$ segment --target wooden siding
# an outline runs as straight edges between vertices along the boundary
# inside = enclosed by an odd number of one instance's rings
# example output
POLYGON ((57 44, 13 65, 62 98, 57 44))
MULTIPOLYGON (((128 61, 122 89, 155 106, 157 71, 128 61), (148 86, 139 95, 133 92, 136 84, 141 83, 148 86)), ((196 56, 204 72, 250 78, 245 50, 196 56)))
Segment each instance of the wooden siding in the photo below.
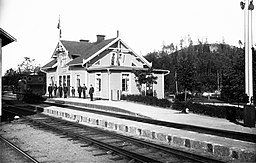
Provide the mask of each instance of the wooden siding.
POLYGON ((109 91, 109 79, 107 71, 106 73, 102 73, 102 98, 107 99, 109 98, 109 93, 108 95, 109 91))
MULTIPOLYGON (((112 52, 108 50, 101 53, 103 55, 100 55, 91 61, 88 65, 94 67, 108 66, 112 64, 111 63, 112 56, 114 52, 112 52), (100 65, 95 65, 96 61, 97 61, 100 60, 100 65)), ((122 53, 124 58, 121 58, 120 63, 121 66, 132 66, 132 62, 133 63, 137 66, 135 67, 143 67, 143 64, 137 60, 135 56, 129 53, 122 53)))
MULTIPOLYGON (((86 81, 86 77, 85 77, 87 72, 84 70, 77 70, 75 71, 71 71, 71 79, 70 84, 71 82, 71 87, 73 86, 75 89, 75 96, 78 96, 78 90, 77 92, 78 88, 78 82, 77 84, 78 74, 80 79, 80 84, 82 87, 84 83, 85 84, 87 88, 88 89, 89 86, 88 85, 86 81)), ((87 89, 87 92, 89 91, 87 89)))
POLYGON ((125 61, 124 65, 127 66, 132 66, 132 62, 133 63, 137 66, 135 67, 143 67, 143 64, 137 60, 136 60, 135 56, 130 54, 126 54, 125 57, 125 61))

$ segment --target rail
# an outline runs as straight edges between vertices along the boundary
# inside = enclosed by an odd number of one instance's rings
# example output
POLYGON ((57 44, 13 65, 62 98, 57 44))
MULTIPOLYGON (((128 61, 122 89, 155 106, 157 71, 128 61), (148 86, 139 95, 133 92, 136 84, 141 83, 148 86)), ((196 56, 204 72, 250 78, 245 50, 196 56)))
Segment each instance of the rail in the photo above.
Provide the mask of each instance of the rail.
POLYGON ((28 154, 18 147, 6 139, 0 135, 0 140, 7 144, 9 146, 20 154, 26 158, 30 161, 34 163, 40 163, 38 161, 28 154))

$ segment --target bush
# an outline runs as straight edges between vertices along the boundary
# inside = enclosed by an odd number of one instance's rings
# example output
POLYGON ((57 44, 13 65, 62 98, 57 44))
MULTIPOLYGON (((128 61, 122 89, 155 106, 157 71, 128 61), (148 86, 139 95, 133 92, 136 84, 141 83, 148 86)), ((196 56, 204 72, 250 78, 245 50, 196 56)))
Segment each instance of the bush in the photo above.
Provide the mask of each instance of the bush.
MULTIPOLYGON (((177 94, 175 98, 176 98, 176 100, 180 101, 184 101, 185 99, 185 93, 180 93, 182 94, 177 94)), ((187 94, 187 99, 191 99, 192 97, 192 95, 188 93, 187 94)))
POLYGON ((159 99, 155 97, 150 96, 134 95, 122 95, 121 98, 123 100, 132 101, 142 103, 149 105, 162 107, 166 108, 172 106, 172 109, 180 111, 182 111, 186 108, 188 108, 190 113, 191 112, 197 114, 205 115, 213 117, 224 118, 229 119, 227 120, 234 121, 235 119, 242 120, 243 118, 243 109, 241 108, 229 106, 222 106, 206 105, 197 103, 189 102, 182 102, 176 101, 172 103, 166 99, 159 99))
POLYGON ((167 108, 165 107, 170 107, 171 103, 166 99, 159 99, 155 97, 151 96, 135 95, 122 95, 121 98, 123 100, 132 101, 142 103, 149 105, 162 107, 167 108))
POLYGON ((191 112, 192 112, 196 114, 200 114, 209 116, 214 117, 222 118, 226 118, 229 120, 235 119, 243 119, 243 110, 242 108, 227 106, 223 106, 205 105, 196 103, 188 102, 174 102, 172 106, 173 109, 181 111, 185 109, 183 108, 188 108, 190 113, 191 112))

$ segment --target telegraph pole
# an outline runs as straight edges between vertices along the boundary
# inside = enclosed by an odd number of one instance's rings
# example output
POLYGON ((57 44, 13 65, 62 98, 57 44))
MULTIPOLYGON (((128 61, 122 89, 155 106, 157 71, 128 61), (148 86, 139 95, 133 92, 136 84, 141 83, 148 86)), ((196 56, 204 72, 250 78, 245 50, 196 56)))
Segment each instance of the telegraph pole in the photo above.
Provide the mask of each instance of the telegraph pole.
POLYGON ((252 25, 253 16, 252 12, 254 9, 253 0, 244 0, 244 2, 241 1, 240 4, 241 7, 244 12, 244 35, 245 53, 245 92, 249 97, 249 104, 252 104, 253 90, 253 62, 252 57, 253 39, 253 23, 252 25))

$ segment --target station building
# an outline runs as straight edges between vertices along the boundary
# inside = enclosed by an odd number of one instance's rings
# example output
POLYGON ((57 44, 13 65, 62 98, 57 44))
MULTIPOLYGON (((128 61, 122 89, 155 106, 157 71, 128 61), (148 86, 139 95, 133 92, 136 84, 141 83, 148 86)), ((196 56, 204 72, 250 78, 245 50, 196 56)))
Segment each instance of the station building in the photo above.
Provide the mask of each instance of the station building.
MULTIPOLYGON (((97 35, 97 40, 94 42, 90 42, 86 40, 75 41, 59 40, 49 63, 48 63, 41 68, 46 72, 47 80, 46 78, 47 86, 56 84, 57 86, 62 85, 60 86, 66 85, 69 89, 68 95, 70 95, 71 87, 74 87, 76 91, 76 97, 78 93, 77 89, 79 85, 83 86, 85 84, 88 90, 91 84, 94 88, 94 97, 104 99, 115 100, 119 100, 122 94, 140 94, 140 92, 135 81, 135 76, 133 72, 135 70, 147 71, 153 65, 147 61, 144 57, 137 54, 118 36, 110 39, 105 39, 105 35, 97 35)), ((157 98, 164 98, 164 76, 170 72, 166 70, 154 69, 152 74, 157 77, 157 84, 154 84, 149 88, 153 90, 154 94, 157 98)), ((143 90, 150 89, 143 86, 143 90)))

